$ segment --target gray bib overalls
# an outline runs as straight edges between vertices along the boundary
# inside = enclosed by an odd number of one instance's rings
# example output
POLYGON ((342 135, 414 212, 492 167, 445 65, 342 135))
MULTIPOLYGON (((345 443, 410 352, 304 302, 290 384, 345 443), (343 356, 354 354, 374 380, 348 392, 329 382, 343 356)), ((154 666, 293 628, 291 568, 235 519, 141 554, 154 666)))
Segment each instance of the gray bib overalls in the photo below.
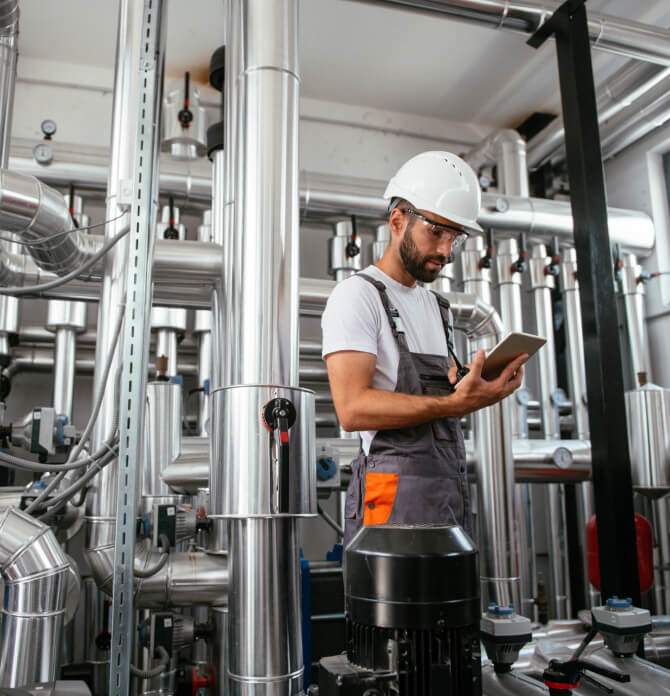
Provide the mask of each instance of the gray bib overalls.
MULTIPOLYGON (((458 418, 441 418, 421 425, 405 428, 378 431, 373 439, 367 456, 361 451, 355 461, 346 499, 344 547, 364 524, 415 524, 426 523, 459 524, 472 538, 472 527, 464 442, 458 418)), ((395 392, 415 395, 452 393, 448 378, 449 358, 445 356, 410 352, 397 311, 391 304, 384 283, 362 273, 357 274, 377 288, 399 351, 398 371, 395 392)), ((451 314, 448 301, 436 294, 450 354, 453 350, 451 314)))

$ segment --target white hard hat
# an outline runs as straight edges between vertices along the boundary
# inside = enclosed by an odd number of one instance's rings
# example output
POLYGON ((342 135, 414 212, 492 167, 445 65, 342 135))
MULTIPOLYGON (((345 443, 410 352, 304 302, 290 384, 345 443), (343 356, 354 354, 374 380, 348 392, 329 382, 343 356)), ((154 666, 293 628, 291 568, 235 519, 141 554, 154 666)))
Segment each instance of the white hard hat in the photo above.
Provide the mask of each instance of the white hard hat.
POLYGON ((405 199, 418 209, 429 211, 463 226, 468 231, 483 232, 482 228, 477 224, 481 201, 481 192, 477 176, 471 167, 461 158, 451 153, 443 151, 431 151, 418 154, 403 164, 389 183, 383 197, 390 201, 396 198, 405 199))

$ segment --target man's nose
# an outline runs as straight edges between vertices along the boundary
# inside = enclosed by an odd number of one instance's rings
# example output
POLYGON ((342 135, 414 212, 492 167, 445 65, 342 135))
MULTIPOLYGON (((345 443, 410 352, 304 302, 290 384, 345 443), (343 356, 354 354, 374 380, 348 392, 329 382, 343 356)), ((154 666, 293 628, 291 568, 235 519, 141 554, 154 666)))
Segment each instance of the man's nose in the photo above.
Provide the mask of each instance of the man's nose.
POLYGON ((440 255, 447 257, 451 256, 451 252, 453 243, 453 240, 449 238, 448 239, 446 235, 438 241, 438 245, 437 250, 440 255))

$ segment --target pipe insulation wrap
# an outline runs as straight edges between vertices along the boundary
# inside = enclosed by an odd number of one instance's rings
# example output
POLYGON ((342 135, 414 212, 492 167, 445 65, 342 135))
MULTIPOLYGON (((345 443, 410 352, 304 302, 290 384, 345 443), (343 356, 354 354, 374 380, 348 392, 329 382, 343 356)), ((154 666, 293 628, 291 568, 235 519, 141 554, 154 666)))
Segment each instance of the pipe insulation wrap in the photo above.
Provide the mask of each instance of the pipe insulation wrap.
MULTIPOLYGON (((73 224, 67 204, 62 194, 35 178, 3 169, 0 173, 0 224, 4 230, 17 234, 23 242, 29 243, 28 249, 38 266, 47 271, 52 271, 59 275, 64 275, 76 269, 90 259, 97 249, 95 243, 86 235, 75 230, 71 232, 73 224)), ((101 276, 93 268, 88 276, 101 276)))
POLYGON ((64 621, 70 565, 51 528, 15 508, 9 508, 0 518, 0 571, 4 584, 3 602, 0 617, 0 687, 16 687, 43 682, 49 683, 55 680, 61 641, 61 632, 64 621))

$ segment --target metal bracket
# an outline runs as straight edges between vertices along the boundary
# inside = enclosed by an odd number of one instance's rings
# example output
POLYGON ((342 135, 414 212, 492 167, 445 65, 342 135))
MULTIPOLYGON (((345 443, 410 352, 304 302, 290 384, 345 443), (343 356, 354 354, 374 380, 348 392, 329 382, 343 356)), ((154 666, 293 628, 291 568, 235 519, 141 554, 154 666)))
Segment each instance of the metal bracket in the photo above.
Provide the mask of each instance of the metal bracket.
POLYGON ((150 323, 151 289, 151 274, 154 244, 153 231, 158 207, 158 186, 154 187, 156 177, 163 62, 164 24, 163 0, 144 0, 139 71, 138 117, 133 190, 130 219, 129 248, 127 263, 125 320, 123 342, 123 367, 120 394, 120 440, 116 521, 109 696, 128 696, 130 692, 130 663, 135 632, 133 602, 136 511, 137 491, 142 450, 142 440, 150 323))

